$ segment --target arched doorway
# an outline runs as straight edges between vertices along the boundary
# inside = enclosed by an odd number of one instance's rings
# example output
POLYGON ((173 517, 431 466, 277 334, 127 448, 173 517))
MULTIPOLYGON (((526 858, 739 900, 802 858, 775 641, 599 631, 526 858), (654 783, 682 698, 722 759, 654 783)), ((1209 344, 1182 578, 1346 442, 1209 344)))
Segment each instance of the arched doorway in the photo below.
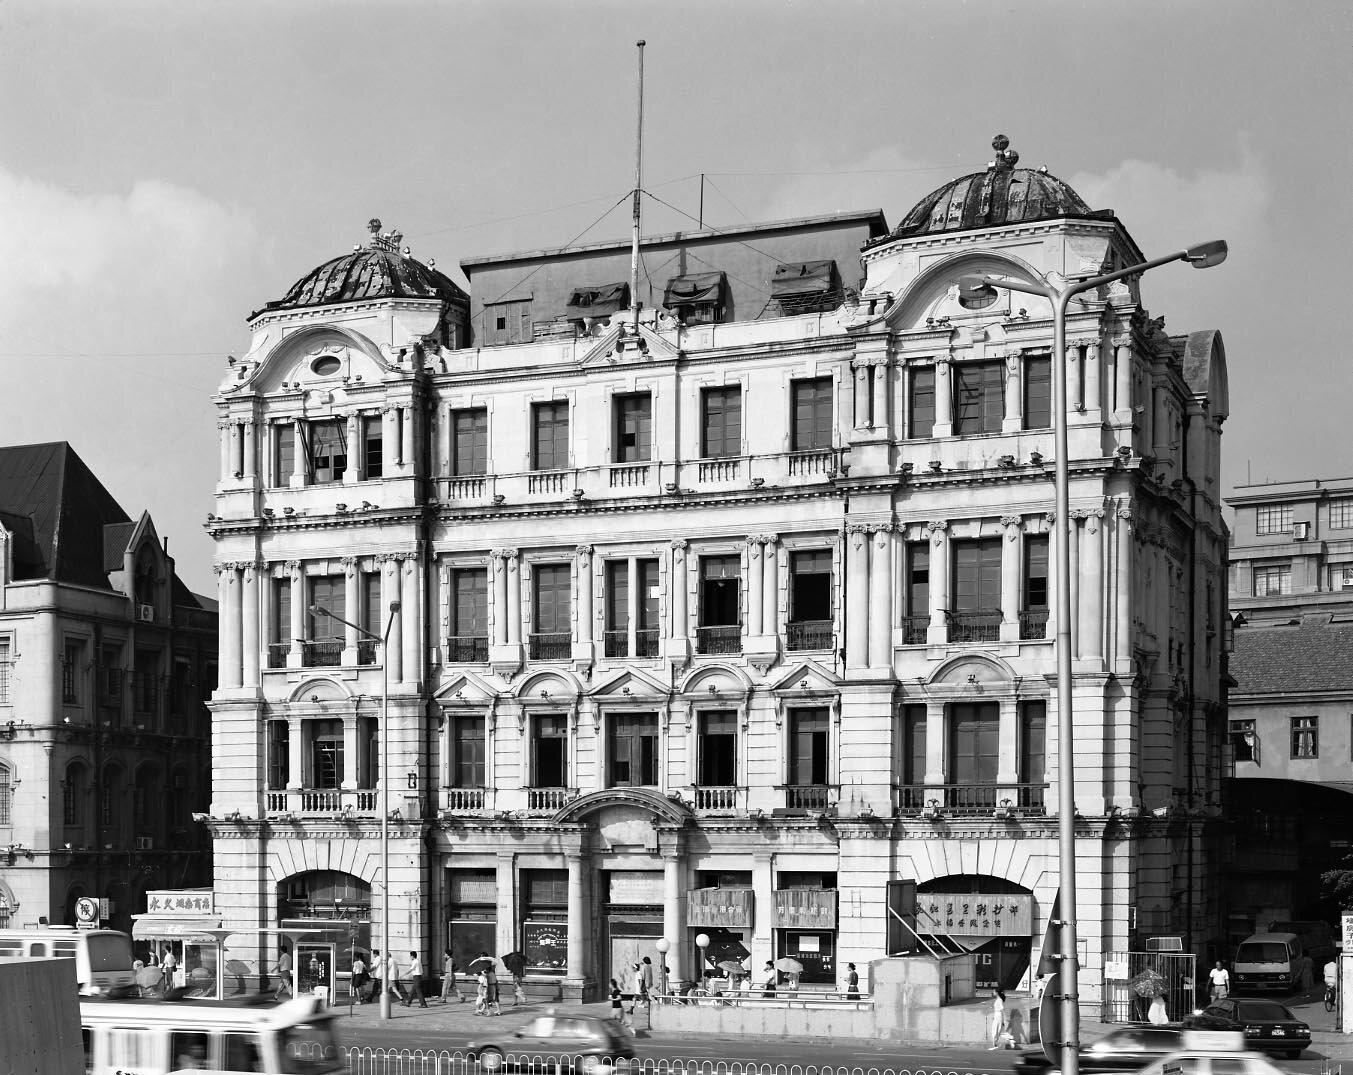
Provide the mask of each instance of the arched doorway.
POLYGON ((946 935, 976 954, 976 988, 980 990, 1011 989, 1017 987, 1029 967, 1033 941, 1034 899, 1031 891, 1005 878, 979 874, 962 874, 939 877, 917 885, 917 928, 919 932, 946 935))
MULTIPOLYGON (((293 957, 298 968, 302 991, 337 980, 349 981, 354 956, 359 955, 370 966, 371 940, 371 885, 359 877, 336 870, 315 870, 292 875, 279 883, 277 889, 277 924, 280 929, 310 931, 297 942, 293 957)), ((265 956, 268 969, 275 968, 283 941, 279 938, 276 949, 265 956)))

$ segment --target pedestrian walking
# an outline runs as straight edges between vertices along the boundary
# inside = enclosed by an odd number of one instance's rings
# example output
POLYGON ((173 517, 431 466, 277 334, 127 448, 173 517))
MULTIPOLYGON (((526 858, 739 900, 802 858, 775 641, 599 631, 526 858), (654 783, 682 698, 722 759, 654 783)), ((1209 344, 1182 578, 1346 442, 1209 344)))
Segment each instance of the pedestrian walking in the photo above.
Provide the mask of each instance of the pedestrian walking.
POLYGON ((625 1016, 622 989, 617 981, 613 976, 610 980, 610 988, 609 993, 612 1017, 623 1025, 628 1025, 625 1016))
POLYGON ((764 981, 763 998, 773 998, 776 994, 776 988, 778 973, 775 968, 773 962, 767 961, 764 966, 763 971, 764 981))
MULTIPOLYGON (((486 966, 484 972, 486 980, 486 988, 487 992, 486 1009, 487 1014, 491 1016, 501 1015, 501 1008, 498 979, 493 965, 490 961, 486 966)), ((482 956, 487 957, 486 951, 482 956)))
POLYGON ((527 998, 524 987, 524 972, 519 964, 516 969, 511 972, 514 996, 514 1006, 518 1006, 527 1004, 527 998))
POLYGON ((362 1004, 367 1003, 365 994, 367 984, 370 980, 370 976, 367 971, 367 966, 361 955, 354 955, 351 969, 350 986, 352 994, 356 999, 357 1003, 362 1004))
POLYGON ((392 952, 386 955, 386 973, 385 977, 386 987, 389 993, 402 1003, 405 998, 400 984, 401 970, 392 952))
POLYGON ((276 972, 279 978, 279 982, 275 994, 275 999, 280 1000, 284 993, 290 994, 292 990, 292 956, 284 944, 280 952, 276 966, 276 972))
POLYGON ((846 995, 847 999, 859 999, 859 978, 855 964, 852 962, 847 964, 846 989, 846 995))
POLYGON ((457 967, 454 957, 449 947, 444 950, 444 971, 441 992, 441 1002, 446 1005, 449 994, 454 994, 457 1003, 463 1003, 463 998, 455 978, 457 967))
POLYGON ((992 1044, 988 1051, 997 1049, 1002 1046, 1002 1037, 1007 1033, 1007 1019, 1005 1007, 1005 995, 1002 989, 996 989, 993 1003, 991 1029, 992 1044))
POLYGON ((164 979, 164 988, 166 992, 177 984, 175 973, 178 964, 171 945, 165 948, 160 964, 164 979))
POLYGON ((406 973, 407 993, 403 1000, 404 1006, 412 1006, 413 1000, 417 998, 420 1008, 428 1008, 423 991, 424 971, 420 956, 414 951, 410 951, 410 963, 406 973))
POLYGON ((1229 973, 1219 960, 1208 974, 1211 1001, 1215 1002, 1226 997, 1229 992, 1229 973))
POLYGON ((653 965, 650 957, 646 956, 641 960, 641 969, 644 987, 644 991, 646 998, 652 995, 654 987, 655 974, 653 965))
POLYGON ((488 1014, 488 980, 487 973, 482 970, 476 975, 476 1002, 473 1015, 480 1016, 488 1014))
POLYGON ((644 983, 644 973, 641 963, 635 962, 632 966, 631 976, 632 980, 632 991, 629 1013, 634 1014, 636 1005, 650 1003, 646 987, 644 983))

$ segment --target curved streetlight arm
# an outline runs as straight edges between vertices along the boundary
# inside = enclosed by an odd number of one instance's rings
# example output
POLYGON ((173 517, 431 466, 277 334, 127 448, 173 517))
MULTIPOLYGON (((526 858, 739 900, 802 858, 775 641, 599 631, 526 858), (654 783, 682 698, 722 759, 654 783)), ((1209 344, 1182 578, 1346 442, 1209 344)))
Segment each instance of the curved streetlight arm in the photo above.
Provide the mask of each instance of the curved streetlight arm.
POLYGON ((393 623, 395 614, 400 610, 401 603, 396 600, 389 604, 389 616, 383 634, 378 635, 344 618, 337 615, 325 607, 318 605, 310 605, 307 610, 313 615, 331 619, 353 629, 368 640, 380 642, 384 645, 388 640, 393 623))

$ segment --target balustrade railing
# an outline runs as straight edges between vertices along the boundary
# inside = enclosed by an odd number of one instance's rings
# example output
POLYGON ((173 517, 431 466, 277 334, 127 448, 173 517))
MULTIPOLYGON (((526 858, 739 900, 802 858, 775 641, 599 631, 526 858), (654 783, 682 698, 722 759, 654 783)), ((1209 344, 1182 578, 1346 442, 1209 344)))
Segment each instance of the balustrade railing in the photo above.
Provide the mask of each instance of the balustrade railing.
POLYGON ((1047 625, 1049 617, 1049 610, 1045 608, 1021 610, 1019 614, 1020 640, 1032 640, 1045 639, 1047 635, 1047 625))
POLYGON ((792 810, 825 811, 836 806, 839 790, 839 785, 784 785, 779 788, 784 794, 785 807, 792 810))
POLYGON ((342 640, 323 640, 321 641, 302 641, 301 646, 303 667, 313 667, 336 666, 340 665, 344 644, 342 640))
POLYGON ((699 460, 697 476, 700 482, 721 482, 738 480, 741 469, 741 460, 737 458, 699 460))
POLYGON ((697 652, 701 654, 738 654, 742 652, 742 625, 722 625, 720 626, 700 626, 696 628, 697 652))
POLYGON ((446 487, 446 500, 459 500, 482 499, 486 492, 486 478, 482 476, 456 476, 443 479, 446 487))
POLYGON ((908 615, 901 617, 901 626, 904 645, 924 645, 927 641, 930 618, 929 613, 919 615, 908 615))
POLYGON ((287 667, 288 656, 291 649, 291 641, 269 643, 267 647, 267 668, 272 669, 283 669, 287 667))
POLYGON ((552 471, 530 472, 527 477, 528 494, 541 494, 564 493, 567 476, 566 472, 552 471))
POLYGON ((531 660, 568 660, 571 656, 571 634, 566 632, 531 633, 529 647, 529 656, 531 660))
POLYGON ((486 789, 466 787, 462 788, 454 787, 443 789, 443 797, 446 809, 453 811, 476 811, 485 809, 486 789))
POLYGON ((790 477, 823 476, 840 472, 842 452, 839 448, 822 450, 793 452, 789 455, 789 473, 790 477))
POLYGON ((609 474, 609 484, 611 488, 637 487, 647 485, 649 480, 649 464, 641 465, 618 465, 611 468, 609 474))
POLYGON ((741 788, 734 786, 697 786, 694 788, 695 810, 705 812, 735 812, 738 808, 741 788))
POLYGON ((576 789, 562 788, 528 788, 528 809, 532 811, 551 811, 560 809, 578 795, 576 789))
POLYGON ((786 635, 787 649, 791 651, 831 651, 834 647, 833 621, 829 620, 789 622, 786 626, 786 635))

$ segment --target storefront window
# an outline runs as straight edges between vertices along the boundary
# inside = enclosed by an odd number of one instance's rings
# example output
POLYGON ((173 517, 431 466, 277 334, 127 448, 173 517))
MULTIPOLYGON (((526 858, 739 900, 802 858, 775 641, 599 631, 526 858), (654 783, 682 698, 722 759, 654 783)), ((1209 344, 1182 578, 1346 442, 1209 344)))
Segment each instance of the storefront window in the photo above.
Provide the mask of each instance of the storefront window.
POLYGON ((567 966, 568 927, 567 912, 568 870, 527 870, 522 873, 523 900, 522 949, 527 958, 528 969, 537 972, 562 974, 567 966))
POLYGON ((472 961, 482 953, 495 953, 497 949, 497 871, 492 868, 456 869, 448 871, 449 915, 448 933, 451 950, 461 973, 465 973, 472 961))
POLYGON ((801 984, 814 983, 832 984, 836 981, 835 946, 836 935, 834 931, 807 931, 786 929, 777 931, 777 956, 796 960, 804 968, 798 979, 801 984))

